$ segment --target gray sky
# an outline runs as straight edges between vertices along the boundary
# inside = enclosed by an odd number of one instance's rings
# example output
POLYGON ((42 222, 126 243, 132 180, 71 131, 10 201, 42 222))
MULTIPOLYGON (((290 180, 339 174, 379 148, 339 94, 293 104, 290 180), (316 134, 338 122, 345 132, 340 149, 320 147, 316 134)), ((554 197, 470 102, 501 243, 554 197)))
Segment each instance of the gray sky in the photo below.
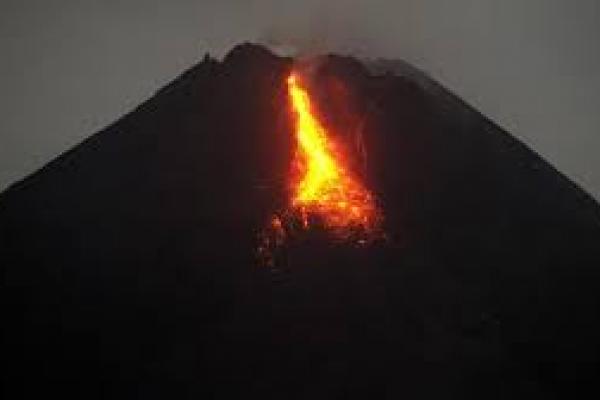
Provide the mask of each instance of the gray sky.
POLYGON ((338 0, 326 1, 244 0, 234 1, 170 0, 1 0, 0 9, 0 190, 31 172, 128 111, 209 51, 219 57, 241 40, 263 40, 287 43, 303 49, 353 52, 362 55, 406 59, 425 70, 526 143, 599 199, 600 195, 600 77, 600 2, 596 0, 338 0))

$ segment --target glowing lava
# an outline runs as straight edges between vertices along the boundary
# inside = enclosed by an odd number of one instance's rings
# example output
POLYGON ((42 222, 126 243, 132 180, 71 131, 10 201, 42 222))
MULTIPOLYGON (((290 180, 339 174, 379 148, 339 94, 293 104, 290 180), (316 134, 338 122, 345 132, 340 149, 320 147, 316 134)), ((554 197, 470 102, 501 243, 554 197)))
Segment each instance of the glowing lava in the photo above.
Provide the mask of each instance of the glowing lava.
POLYGON ((366 232, 374 229, 379 222, 380 215, 372 195, 345 167, 342 155, 315 114, 308 91, 301 84, 297 75, 292 72, 287 81, 289 98, 295 117, 295 134, 297 143, 294 164, 297 176, 293 177, 291 207, 300 213, 304 226, 308 228, 308 216, 313 215, 321 219, 325 226, 338 233, 349 234, 353 230, 360 229, 366 232))
POLYGON ((267 226, 259 232, 257 254, 259 263, 275 270, 287 264, 287 255, 288 240, 294 240, 300 230, 308 229, 313 221, 319 221, 336 239, 356 245, 363 245, 384 237, 380 229, 382 218, 372 195, 348 169, 341 151, 317 117, 308 92, 301 84, 297 74, 292 73, 287 80, 290 103, 295 119, 296 149, 293 162, 293 171, 291 181, 289 206, 272 216, 267 226))

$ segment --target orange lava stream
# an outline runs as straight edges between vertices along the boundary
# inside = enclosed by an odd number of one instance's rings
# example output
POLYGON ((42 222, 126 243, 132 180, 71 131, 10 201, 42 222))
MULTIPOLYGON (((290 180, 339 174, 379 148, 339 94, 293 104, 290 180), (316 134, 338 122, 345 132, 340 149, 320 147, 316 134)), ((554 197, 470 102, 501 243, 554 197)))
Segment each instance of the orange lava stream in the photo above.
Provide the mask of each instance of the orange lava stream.
POLYGON ((357 227, 367 231, 373 229, 379 220, 379 213, 372 195, 345 167, 340 153, 336 151, 333 141, 328 136, 328 132, 315 115, 308 91, 301 84, 297 75, 293 73, 287 79, 289 97, 295 117, 295 133, 297 144, 294 165, 299 173, 292 183, 292 195, 291 204, 294 209, 300 212, 305 227, 308 227, 308 214, 320 217, 327 228, 343 232, 357 227))

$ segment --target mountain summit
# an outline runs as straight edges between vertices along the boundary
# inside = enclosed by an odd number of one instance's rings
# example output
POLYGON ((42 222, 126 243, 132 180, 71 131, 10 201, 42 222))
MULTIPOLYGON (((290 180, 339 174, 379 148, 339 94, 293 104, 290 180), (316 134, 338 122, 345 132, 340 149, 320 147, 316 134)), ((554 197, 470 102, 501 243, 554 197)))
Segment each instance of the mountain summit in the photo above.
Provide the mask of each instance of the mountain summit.
POLYGON ((221 62, 207 57, 135 110, 0 194, 0 255, 5 301, 3 355, 6 364, 4 388, 14 398, 31 398, 37 392, 75 398, 302 398, 495 398, 570 397, 596 387, 600 329, 598 314, 600 278, 600 213, 599 204, 524 145, 422 73, 401 62, 378 62, 365 65, 353 58, 329 55, 303 62, 277 56, 261 46, 246 44, 235 47, 221 62), (269 269, 256 263, 257 234, 273 212, 285 205, 290 165, 294 152, 293 127, 286 95, 286 79, 295 64, 310 71, 311 87, 324 122, 356 151, 356 168, 379 201, 387 241, 362 248, 327 242, 317 232, 288 246, 285 262, 269 269))

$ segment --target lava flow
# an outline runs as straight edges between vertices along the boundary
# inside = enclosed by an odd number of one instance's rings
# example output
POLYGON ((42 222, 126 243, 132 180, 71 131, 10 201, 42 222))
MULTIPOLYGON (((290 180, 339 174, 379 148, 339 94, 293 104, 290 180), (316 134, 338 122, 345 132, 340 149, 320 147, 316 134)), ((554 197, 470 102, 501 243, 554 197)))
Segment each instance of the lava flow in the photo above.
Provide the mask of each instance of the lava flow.
POLYGON ((296 118, 295 132, 297 144, 294 166, 297 172, 292 187, 291 207, 300 213, 304 226, 308 228, 308 216, 313 215, 320 218, 326 227, 343 234, 349 229, 353 230, 360 228, 366 231, 374 228, 380 218, 373 197, 363 185, 346 170, 342 156, 329 136, 327 131, 315 115, 308 91, 300 84, 298 76, 292 72, 288 79, 288 92, 292 108, 296 118))
POLYGON ((288 96, 295 123, 296 148, 292 168, 289 205, 287 209, 273 216, 267 228, 261 233, 258 254, 264 264, 275 266, 277 255, 289 236, 294 236, 299 229, 308 230, 314 222, 325 228, 334 239, 358 245, 366 244, 379 236, 382 217, 373 196, 347 167, 339 144, 334 142, 324 125, 319 121, 307 89, 302 85, 298 74, 292 73, 287 79, 288 96))

